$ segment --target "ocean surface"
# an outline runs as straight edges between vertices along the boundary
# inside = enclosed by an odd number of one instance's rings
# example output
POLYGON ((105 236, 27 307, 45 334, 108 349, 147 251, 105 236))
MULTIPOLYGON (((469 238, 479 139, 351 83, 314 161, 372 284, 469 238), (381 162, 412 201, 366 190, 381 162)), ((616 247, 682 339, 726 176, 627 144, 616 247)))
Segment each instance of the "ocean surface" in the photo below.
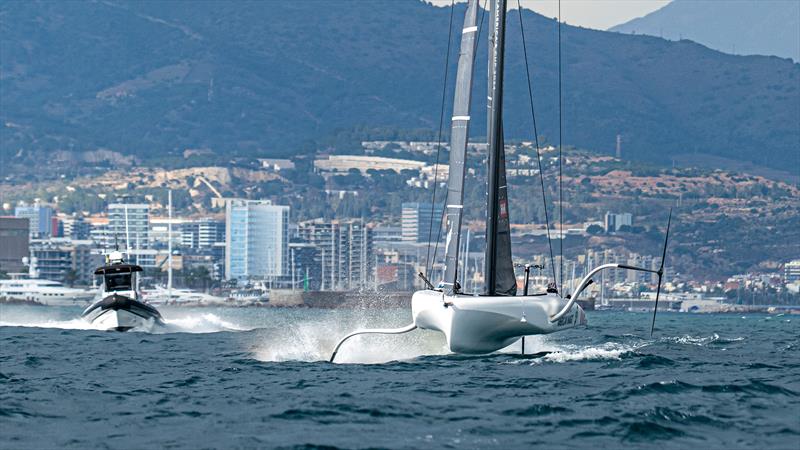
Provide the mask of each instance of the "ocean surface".
POLYGON ((526 349, 539 355, 519 356, 519 344, 488 356, 447 355, 441 335, 418 330, 402 336, 366 336, 347 341, 334 365, 326 361, 338 337, 361 326, 401 326, 411 322, 408 311, 235 308, 162 308, 167 328, 121 333, 92 330, 78 318, 79 309, 0 305, 0 449, 95 448, 540 448, 800 449, 800 316, 659 314, 655 336, 649 338, 649 313, 589 312, 589 326, 526 340, 526 349))

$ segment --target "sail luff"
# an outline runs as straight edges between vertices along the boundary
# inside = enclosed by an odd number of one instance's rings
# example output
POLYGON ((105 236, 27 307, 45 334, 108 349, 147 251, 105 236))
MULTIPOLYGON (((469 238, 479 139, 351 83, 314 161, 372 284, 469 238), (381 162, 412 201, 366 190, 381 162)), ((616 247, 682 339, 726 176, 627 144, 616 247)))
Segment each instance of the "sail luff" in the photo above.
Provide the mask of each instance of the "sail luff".
POLYGON ((486 227, 485 290, 486 294, 495 295, 495 274, 497 213, 498 164, 497 150, 502 107, 502 90, 501 83, 503 66, 502 62, 503 54, 500 47, 505 44, 503 38, 505 4, 505 0, 491 0, 491 10, 490 19, 491 31, 489 35, 488 69, 487 128, 488 152, 487 213, 486 227))
POLYGON ((445 250, 445 271, 441 286, 447 290, 459 291, 458 282, 458 268, 460 233, 463 214, 465 167, 466 152, 468 140, 475 48, 475 41, 477 37, 477 20, 478 0, 469 0, 464 22, 457 73, 452 122, 449 165, 448 188, 446 211, 447 228, 445 250))

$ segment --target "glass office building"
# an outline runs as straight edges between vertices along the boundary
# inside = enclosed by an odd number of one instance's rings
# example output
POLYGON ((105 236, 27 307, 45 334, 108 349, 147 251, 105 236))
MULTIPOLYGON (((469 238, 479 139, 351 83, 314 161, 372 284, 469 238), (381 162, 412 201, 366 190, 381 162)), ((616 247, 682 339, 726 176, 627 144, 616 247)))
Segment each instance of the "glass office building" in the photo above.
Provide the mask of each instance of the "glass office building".
POLYGON ((286 274, 288 267, 288 235, 289 207, 274 205, 268 200, 249 200, 234 199, 226 201, 226 240, 225 279, 250 279, 261 280, 278 278, 286 274))

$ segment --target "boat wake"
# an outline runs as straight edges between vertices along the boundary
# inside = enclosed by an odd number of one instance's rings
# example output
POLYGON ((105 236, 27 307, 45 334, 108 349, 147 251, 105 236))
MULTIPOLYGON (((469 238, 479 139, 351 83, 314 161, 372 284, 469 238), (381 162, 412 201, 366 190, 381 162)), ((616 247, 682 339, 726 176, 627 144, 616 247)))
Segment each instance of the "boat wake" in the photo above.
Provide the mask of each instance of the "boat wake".
MULTIPOLYGON (((563 363, 583 361, 620 360, 630 357, 640 357, 644 359, 643 365, 666 364, 670 361, 653 355, 645 349, 659 346, 682 345, 703 347, 735 344, 744 341, 743 337, 722 338, 718 333, 712 333, 711 335, 701 336, 686 335, 675 337, 663 337, 652 340, 647 340, 631 335, 611 337, 606 335, 605 338, 614 339, 602 343, 596 342, 581 344, 575 344, 563 342, 561 337, 549 336, 532 336, 526 338, 526 354, 540 354, 531 361, 519 360, 509 362, 515 364, 526 363, 530 364, 563 363)), ((505 354, 519 354, 521 345, 517 342, 503 350, 505 354)))
POLYGON ((17 318, 8 318, 4 316, 0 322, 0 327, 19 327, 42 328, 49 328, 75 330, 91 330, 95 329, 91 324, 79 318, 65 320, 49 319, 44 320, 40 319, 34 319, 28 320, 17 318))
MULTIPOLYGON (((0 327, 16 327, 47 328, 71 330, 100 330, 102 329, 77 316, 79 312, 57 308, 30 307, 14 309, 4 308, 0 317, 0 327)), ((210 333, 230 331, 238 332, 251 330, 253 328, 243 326, 230 320, 226 320, 215 314, 203 311, 181 311, 175 314, 166 314, 163 325, 149 323, 144 326, 131 329, 129 332, 142 332, 155 334, 176 333, 210 333)))
POLYGON ((224 319, 212 313, 201 313, 191 312, 181 317, 164 318, 165 325, 160 327, 154 327, 153 332, 158 333, 209 333, 229 331, 248 331, 252 329, 224 319))

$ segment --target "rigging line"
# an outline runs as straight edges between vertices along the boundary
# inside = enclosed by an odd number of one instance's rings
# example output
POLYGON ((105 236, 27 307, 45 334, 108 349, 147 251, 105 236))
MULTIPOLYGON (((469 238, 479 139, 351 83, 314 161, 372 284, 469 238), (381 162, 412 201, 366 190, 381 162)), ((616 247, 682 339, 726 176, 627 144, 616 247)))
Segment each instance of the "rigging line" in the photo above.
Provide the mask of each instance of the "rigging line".
POLYGON ((445 106, 449 68, 449 61, 451 49, 452 31, 452 27, 454 11, 454 6, 455 0, 451 0, 451 4, 448 31, 448 39, 447 50, 445 59, 441 106, 440 111, 440 118, 437 142, 436 160, 434 169, 432 199, 431 200, 431 219, 429 227, 428 240, 426 255, 426 262, 425 270, 428 274, 433 266, 430 262, 430 251, 435 209, 435 203, 439 163, 441 150, 441 145, 442 129, 444 120, 445 106))
POLYGON ((522 10, 520 0, 517 0, 521 35, 524 55, 524 59, 527 77, 530 108, 532 119, 538 165, 539 171, 546 224, 546 230, 551 263, 551 267, 553 274, 553 280, 557 282, 554 260, 554 256, 549 223, 549 216, 545 188, 543 171, 541 159, 540 146, 533 100, 531 78, 529 67, 527 50, 523 24, 522 10))
POLYGON ((563 226, 563 181, 562 168, 563 158, 562 154, 563 142, 563 124, 562 101, 562 52, 561 23, 561 0, 558 3, 558 85, 559 145, 558 179, 559 183, 559 247, 560 257, 559 280, 557 284, 563 285, 563 244, 564 239, 563 226))
MULTIPOLYGON (((439 226, 439 230, 437 234, 437 239, 435 242, 434 251, 432 260, 435 262, 438 251, 438 245, 441 240, 442 224, 444 220, 446 213, 446 203, 447 199, 446 195, 443 204, 442 215, 440 218, 439 226)), ((479 44, 484 18, 486 12, 486 8, 488 0, 484 0, 484 6, 483 10, 481 14, 481 19, 479 23, 474 45, 474 51, 476 52, 479 44)), ((469 138, 467 135, 467 146, 469 138)), ((474 63, 473 65, 473 71, 474 69, 474 63)), ((452 147, 450 151, 453 151, 452 147)), ((460 229, 458 231, 460 234, 460 229)))
MULTIPOLYGON (((485 15, 487 8, 487 2, 490 0, 484 0, 481 14, 481 18, 479 23, 475 41, 474 46, 474 54, 477 54, 477 51, 482 31, 482 27, 484 20, 485 15)), ((473 66, 474 69, 474 63, 473 66)))

